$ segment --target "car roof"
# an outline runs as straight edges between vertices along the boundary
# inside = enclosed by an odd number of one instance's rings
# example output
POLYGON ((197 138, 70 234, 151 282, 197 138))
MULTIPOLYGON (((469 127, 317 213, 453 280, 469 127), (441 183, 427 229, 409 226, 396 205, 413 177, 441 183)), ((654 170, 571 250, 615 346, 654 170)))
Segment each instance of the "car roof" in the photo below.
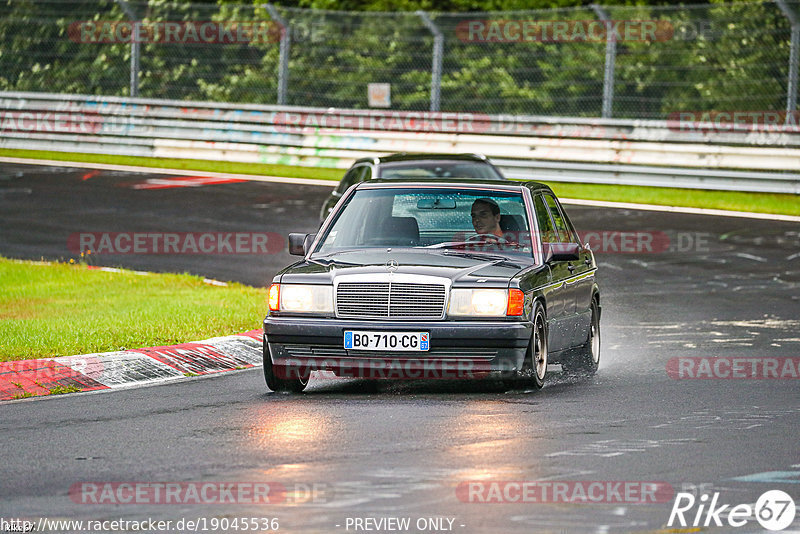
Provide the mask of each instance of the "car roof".
POLYGON ((355 164, 362 163, 370 163, 377 164, 408 161, 429 161, 452 160, 459 160, 488 163, 488 159, 484 155, 473 153, 459 153, 455 154, 439 153, 416 153, 403 152, 382 156, 360 158, 353 163, 355 164))
POLYGON ((538 182, 534 181, 526 181, 522 183, 530 189, 532 193, 541 191, 545 191, 550 193, 555 194, 549 186, 543 183, 538 182))

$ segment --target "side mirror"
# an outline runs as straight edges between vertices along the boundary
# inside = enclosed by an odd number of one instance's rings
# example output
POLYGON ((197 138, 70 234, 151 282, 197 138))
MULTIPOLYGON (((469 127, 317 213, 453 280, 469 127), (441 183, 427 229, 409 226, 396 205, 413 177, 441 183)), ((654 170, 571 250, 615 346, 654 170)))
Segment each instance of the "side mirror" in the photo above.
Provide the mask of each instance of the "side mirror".
POLYGON ((304 256, 310 248, 317 234, 291 233, 289 235, 289 253, 293 255, 304 256))
POLYGON ((553 243, 545 245, 545 262, 556 261, 576 261, 580 259, 580 246, 576 243, 553 243))

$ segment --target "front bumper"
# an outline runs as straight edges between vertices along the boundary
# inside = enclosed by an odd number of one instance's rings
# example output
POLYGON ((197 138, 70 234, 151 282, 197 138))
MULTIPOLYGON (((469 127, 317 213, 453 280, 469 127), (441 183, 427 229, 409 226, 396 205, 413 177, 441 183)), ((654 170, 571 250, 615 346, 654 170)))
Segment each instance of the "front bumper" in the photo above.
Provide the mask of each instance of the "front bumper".
POLYGON ((268 354, 275 366, 289 368, 299 367, 305 370, 328 370, 338 375, 362 377, 366 376, 391 378, 393 371, 411 378, 452 378, 476 376, 489 372, 521 370, 532 335, 531 323, 521 321, 374 321, 268 316, 264 321, 265 358, 268 354), (344 330, 356 330, 390 332, 397 331, 413 331, 430 332, 430 349, 424 352, 388 351, 368 351, 344 349, 344 330))

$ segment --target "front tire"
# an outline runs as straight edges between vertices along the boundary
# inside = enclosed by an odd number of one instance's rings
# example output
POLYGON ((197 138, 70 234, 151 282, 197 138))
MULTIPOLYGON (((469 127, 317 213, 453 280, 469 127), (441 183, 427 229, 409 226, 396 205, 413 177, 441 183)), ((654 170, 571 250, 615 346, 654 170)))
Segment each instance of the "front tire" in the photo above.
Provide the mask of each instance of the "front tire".
POLYGON ((265 337, 263 343, 263 370, 266 384, 269 389, 275 392, 287 392, 300 393, 306 388, 310 376, 310 372, 301 373, 301 369, 293 370, 297 377, 288 377, 289 369, 279 366, 275 366, 271 359, 267 342, 265 337))
POLYGON ((569 373, 585 376, 591 376, 595 374, 599 366, 601 341, 599 323, 600 314, 599 305, 597 299, 593 297, 591 307, 591 317, 588 338, 585 344, 581 346, 578 353, 574 356, 567 369, 569 373))
POLYGON ((518 372, 515 378, 509 381, 508 385, 512 387, 519 387, 532 388, 537 390, 542 388, 546 377, 548 361, 547 324, 544 308, 540 302, 536 302, 533 312, 532 331, 531 341, 528 348, 522 370, 518 372))

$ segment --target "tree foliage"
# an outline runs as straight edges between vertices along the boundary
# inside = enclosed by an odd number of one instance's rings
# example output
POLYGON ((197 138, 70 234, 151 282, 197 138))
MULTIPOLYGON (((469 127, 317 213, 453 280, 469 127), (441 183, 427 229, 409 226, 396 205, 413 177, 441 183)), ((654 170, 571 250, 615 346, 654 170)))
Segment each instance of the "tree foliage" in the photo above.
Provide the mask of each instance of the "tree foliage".
MULTIPOLYGON (((287 104, 299 106, 367 108, 367 83, 391 83, 393 109, 424 110, 430 107, 434 37, 415 10, 426 10, 445 37, 441 89, 441 110, 491 113, 599 116, 601 111, 606 48, 605 42, 587 41, 551 42, 477 42, 464 39, 458 28, 469 21, 521 21, 598 20, 585 1, 565 0, 534 2, 527 0, 399 0, 294 0, 277 7, 288 24, 291 38, 287 104)), ((613 20, 654 20, 665 30, 657 41, 627 40, 617 42, 613 110, 616 117, 662 118, 676 110, 756 110, 783 109, 786 99, 790 29, 787 19, 773 3, 720 3, 689 7, 624 0, 604 3, 613 20)), ((37 91, 124 96, 130 94, 131 44, 127 42, 85 42, 75 38, 74 26, 82 21, 123 22, 130 16, 113 0, 6 0, 0 4, 0 91, 37 91)), ((208 43, 142 42, 139 53, 139 95, 144 97, 271 104, 277 101, 279 50, 277 39, 266 42, 208 43)), ((225 0, 212 4, 193 4, 181 1, 153 0, 129 4, 137 19, 147 22, 265 22, 271 18, 260 2, 247 5, 225 0)))

